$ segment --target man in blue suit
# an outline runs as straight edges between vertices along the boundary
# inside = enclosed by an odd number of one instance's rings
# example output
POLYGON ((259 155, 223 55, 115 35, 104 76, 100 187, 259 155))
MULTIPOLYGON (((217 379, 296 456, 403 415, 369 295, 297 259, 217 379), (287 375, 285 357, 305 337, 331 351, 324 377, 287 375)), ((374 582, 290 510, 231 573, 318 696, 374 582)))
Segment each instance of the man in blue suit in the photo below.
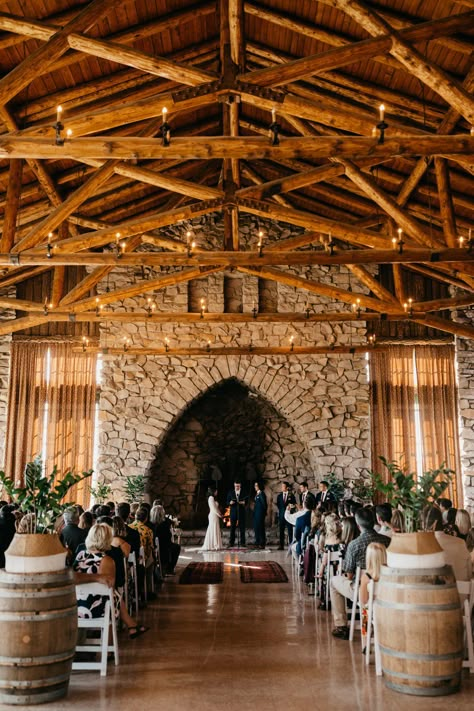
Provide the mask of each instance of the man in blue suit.
POLYGON ((294 495, 290 490, 288 481, 281 482, 282 491, 277 496, 278 519, 279 523, 279 550, 283 550, 285 541, 285 528, 287 529, 288 535, 288 543, 291 544, 293 537, 293 527, 285 518, 285 513, 289 505, 296 505, 296 500, 294 495))
POLYGON ((248 497, 243 494, 241 484, 240 482, 234 482, 234 489, 228 492, 227 501, 227 505, 230 509, 230 534, 229 547, 233 547, 235 543, 235 532, 237 527, 239 528, 240 536, 240 545, 245 547, 246 524, 245 518, 246 516, 246 508, 248 501, 248 497))

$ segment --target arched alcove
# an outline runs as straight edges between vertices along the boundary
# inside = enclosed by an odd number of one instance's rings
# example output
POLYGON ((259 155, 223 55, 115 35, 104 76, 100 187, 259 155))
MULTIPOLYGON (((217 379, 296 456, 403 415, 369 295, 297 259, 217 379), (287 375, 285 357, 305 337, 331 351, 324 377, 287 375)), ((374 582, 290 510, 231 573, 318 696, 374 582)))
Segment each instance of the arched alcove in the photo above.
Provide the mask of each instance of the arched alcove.
POLYGON ((177 514, 185 527, 200 527, 207 523, 207 487, 215 482, 219 501, 223 506, 228 491, 236 478, 242 480, 244 487, 251 493, 255 479, 260 478, 266 482, 267 495, 271 498, 277 493, 279 482, 285 479, 295 481, 310 470, 309 454, 294 429, 267 399, 232 376, 211 387, 188 406, 171 426, 157 449, 155 458, 148 471, 148 492, 152 498, 161 497, 167 509, 177 514))

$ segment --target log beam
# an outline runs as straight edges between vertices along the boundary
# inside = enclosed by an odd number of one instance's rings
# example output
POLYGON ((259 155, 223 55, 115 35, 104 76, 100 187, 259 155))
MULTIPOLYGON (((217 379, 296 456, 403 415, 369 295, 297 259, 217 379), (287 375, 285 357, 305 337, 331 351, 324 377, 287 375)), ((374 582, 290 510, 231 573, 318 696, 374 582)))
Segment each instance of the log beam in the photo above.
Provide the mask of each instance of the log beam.
POLYGON ((20 199, 22 188, 22 183, 23 161, 19 159, 13 159, 10 163, 9 177, 6 195, 6 201, 3 226, 2 235, 0 242, 0 252, 9 252, 14 245, 20 199))

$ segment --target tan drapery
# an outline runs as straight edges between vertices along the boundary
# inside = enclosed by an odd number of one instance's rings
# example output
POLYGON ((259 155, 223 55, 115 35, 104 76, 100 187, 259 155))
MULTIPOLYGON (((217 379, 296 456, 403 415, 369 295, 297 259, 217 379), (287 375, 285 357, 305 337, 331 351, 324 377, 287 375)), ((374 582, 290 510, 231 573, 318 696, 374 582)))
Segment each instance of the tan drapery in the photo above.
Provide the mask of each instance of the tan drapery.
POLYGON ((436 468, 443 462, 456 472, 456 479, 450 488, 450 497, 457 507, 462 504, 462 494, 457 417, 457 396, 454 363, 454 347, 449 345, 443 346, 418 346, 392 346, 388 351, 370 352, 371 398, 372 469, 386 476, 387 472, 378 458, 381 454, 388 459, 398 461, 410 471, 417 471, 417 452, 421 462, 423 471, 436 468), (418 443, 415 423, 416 409, 418 409, 420 430, 418 443))
POLYGON ((450 345, 437 347, 428 345, 415 347, 415 357, 417 376, 417 389, 422 433, 423 465, 424 470, 435 469, 443 462, 457 473, 451 485, 449 496, 457 506, 461 506, 462 498, 461 471, 459 445, 456 378, 454 364, 454 347, 450 345))
POLYGON ((415 401, 415 390, 413 358, 413 349, 400 346, 395 346, 386 351, 374 351, 370 353, 370 367, 371 379, 370 396, 371 418, 372 469, 385 476, 388 473, 378 457, 383 456, 390 461, 397 460, 410 471, 416 470, 416 446, 414 413, 415 401))
POLYGON ((11 347, 10 373, 5 458, 5 473, 18 485, 22 485, 25 466, 42 449, 42 439, 44 404, 46 395, 44 375, 44 366, 48 345, 36 342, 26 343, 12 342, 11 347))
MULTIPOLYGON (((45 461, 46 471, 50 472, 55 464, 58 468, 59 477, 72 469, 76 474, 91 469, 93 464, 94 419, 96 395, 96 354, 73 352, 73 343, 58 343, 51 347, 51 361, 49 381, 47 388, 48 416, 47 439, 46 448, 47 456, 45 461)), ((81 482, 68 493, 68 500, 80 503, 88 503, 88 493, 90 481, 81 482)))
MULTIPOLYGON (((6 473, 18 482, 22 483, 25 464, 39 454, 43 455, 46 473, 49 474, 56 464, 59 478, 70 470, 78 473, 92 468, 96 390, 96 355, 89 353, 73 353, 73 343, 49 343, 20 342, 12 344, 12 351, 6 451, 6 473), (44 441, 46 441, 46 458, 42 450, 44 441), (48 350, 50 359, 50 365, 48 373, 48 350)), ((88 504, 88 482, 72 489, 69 493, 68 500, 88 504)))

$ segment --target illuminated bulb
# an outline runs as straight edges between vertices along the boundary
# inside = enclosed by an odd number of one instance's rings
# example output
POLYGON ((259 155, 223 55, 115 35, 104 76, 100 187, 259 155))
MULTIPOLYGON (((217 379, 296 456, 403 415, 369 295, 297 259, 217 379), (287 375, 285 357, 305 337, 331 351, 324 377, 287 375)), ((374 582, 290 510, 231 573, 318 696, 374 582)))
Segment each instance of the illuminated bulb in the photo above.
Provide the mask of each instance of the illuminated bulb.
POLYGON ((274 108, 272 108, 272 123, 275 123, 276 119, 276 109, 274 108))
POLYGON ((61 115, 63 110, 61 105, 58 105, 56 109, 56 119, 57 123, 60 123, 61 119, 61 115))
POLYGON ((391 240, 393 248, 396 249, 397 247, 397 240, 395 237, 391 240))
POLYGON ((71 128, 67 129, 66 134, 67 138, 71 138, 73 132, 71 128))
POLYGON ((194 249, 196 246, 196 242, 193 241, 191 244, 191 248, 194 249))
POLYGON ((168 110, 166 107, 163 107, 162 112, 162 117, 164 122, 166 121, 166 117, 168 110))
POLYGON ((464 245, 465 238, 462 236, 461 236, 458 238, 459 246, 462 248, 464 245))
POLYGON ((382 103, 379 107, 379 111, 380 121, 383 122, 384 120, 385 107, 382 103))
POLYGON ((408 303, 405 302, 403 305, 404 311, 407 312, 408 310, 408 303))

